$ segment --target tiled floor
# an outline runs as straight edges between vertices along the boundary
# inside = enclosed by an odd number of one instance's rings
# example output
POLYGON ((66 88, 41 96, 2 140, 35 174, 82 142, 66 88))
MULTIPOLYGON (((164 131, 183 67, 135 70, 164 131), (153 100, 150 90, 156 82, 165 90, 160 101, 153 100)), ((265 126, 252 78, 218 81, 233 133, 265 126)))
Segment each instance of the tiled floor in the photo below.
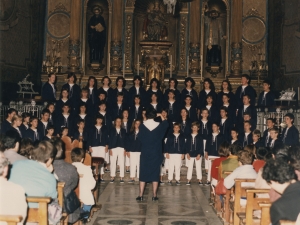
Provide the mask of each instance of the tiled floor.
MULTIPOLYGON (((165 184, 160 186, 158 192, 159 202, 152 202, 152 184, 147 184, 143 202, 136 202, 135 198, 139 195, 139 186, 137 181, 135 184, 128 184, 126 181, 124 184, 120 184, 117 176, 115 183, 111 184, 107 182, 100 185, 101 196, 100 194, 99 202, 102 206, 101 210, 96 213, 89 224, 97 225, 114 224, 121 224, 142 225, 142 224, 153 225, 222 225, 221 221, 208 203, 209 187, 205 186, 199 186, 195 179, 191 186, 185 186, 185 180, 186 168, 182 167, 182 174, 181 179, 183 183, 179 186, 165 184)), ((109 174, 105 174, 105 179, 109 181, 109 174)))

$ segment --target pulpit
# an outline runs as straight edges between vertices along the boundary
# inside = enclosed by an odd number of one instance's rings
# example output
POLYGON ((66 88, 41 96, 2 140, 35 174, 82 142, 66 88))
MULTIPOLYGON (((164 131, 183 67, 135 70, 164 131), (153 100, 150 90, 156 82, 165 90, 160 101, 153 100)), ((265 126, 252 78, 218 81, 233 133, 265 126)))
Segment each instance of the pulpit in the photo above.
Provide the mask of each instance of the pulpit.
POLYGON ((165 70, 170 66, 169 63, 170 48, 172 47, 172 42, 166 41, 141 41, 139 44, 141 48, 142 58, 141 63, 141 67, 144 68, 145 72, 145 85, 149 85, 151 79, 154 78, 158 79, 163 85, 165 70))

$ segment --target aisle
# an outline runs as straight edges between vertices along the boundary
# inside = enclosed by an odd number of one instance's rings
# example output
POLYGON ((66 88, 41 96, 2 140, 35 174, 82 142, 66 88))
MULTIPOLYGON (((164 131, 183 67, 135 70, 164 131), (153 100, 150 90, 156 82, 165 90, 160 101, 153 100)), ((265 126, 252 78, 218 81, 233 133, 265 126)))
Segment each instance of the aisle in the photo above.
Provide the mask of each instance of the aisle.
MULTIPOLYGON (((143 202, 136 202, 135 199, 139 194, 138 187, 138 183, 132 184, 125 183, 121 185, 117 179, 114 184, 107 183, 101 184, 101 194, 99 203, 102 204, 102 209, 97 213, 89 224, 97 225, 112 224, 126 224, 139 225, 143 224, 156 225, 160 224, 163 225, 171 224, 178 225, 220 225, 222 224, 220 220, 212 209, 208 202, 209 187, 205 186, 200 186, 195 182, 190 186, 186 186, 184 182, 182 182, 181 186, 170 186, 166 184, 160 186, 158 194, 159 200, 158 202, 152 202, 152 185, 148 183, 143 202)), ((181 180, 185 180, 183 176, 181 180)), ((107 174, 104 175, 108 178, 107 174)))

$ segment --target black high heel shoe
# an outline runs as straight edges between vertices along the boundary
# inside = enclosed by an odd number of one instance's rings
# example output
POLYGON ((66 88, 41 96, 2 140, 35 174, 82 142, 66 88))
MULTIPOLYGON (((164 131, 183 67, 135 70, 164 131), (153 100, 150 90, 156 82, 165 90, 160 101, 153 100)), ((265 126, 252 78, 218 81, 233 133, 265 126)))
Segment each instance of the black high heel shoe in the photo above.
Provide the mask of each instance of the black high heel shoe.
POLYGON ((138 196, 136 199, 136 201, 143 201, 144 200, 142 196, 138 196))
POLYGON ((157 197, 152 197, 152 201, 158 201, 158 197, 156 196, 157 197))

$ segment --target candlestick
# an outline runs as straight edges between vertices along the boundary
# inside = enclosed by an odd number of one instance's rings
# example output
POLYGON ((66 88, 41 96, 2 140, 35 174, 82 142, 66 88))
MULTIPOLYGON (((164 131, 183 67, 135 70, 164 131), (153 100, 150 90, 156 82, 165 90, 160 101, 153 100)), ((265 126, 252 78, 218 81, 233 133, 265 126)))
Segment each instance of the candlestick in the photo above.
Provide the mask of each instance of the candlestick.
POLYGON ((200 70, 201 82, 202 80, 202 75, 203 77, 202 73, 203 69, 202 70, 203 60, 203 55, 201 55, 200 58, 200 70))
POLYGON ((138 75, 140 75, 140 55, 138 53, 138 63, 137 67, 138 75))
POLYGON ((170 55, 170 78, 172 78, 172 55, 170 55))
POLYGON ((124 53, 123 62, 123 79, 125 76, 125 55, 124 53))
POLYGON ((107 68, 107 73, 110 77, 110 53, 108 53, 108 61, 107 65, 108 63, 107 68))
POLYGON ((187 78, 189 75, 189 56, 187 56, 187 78))

